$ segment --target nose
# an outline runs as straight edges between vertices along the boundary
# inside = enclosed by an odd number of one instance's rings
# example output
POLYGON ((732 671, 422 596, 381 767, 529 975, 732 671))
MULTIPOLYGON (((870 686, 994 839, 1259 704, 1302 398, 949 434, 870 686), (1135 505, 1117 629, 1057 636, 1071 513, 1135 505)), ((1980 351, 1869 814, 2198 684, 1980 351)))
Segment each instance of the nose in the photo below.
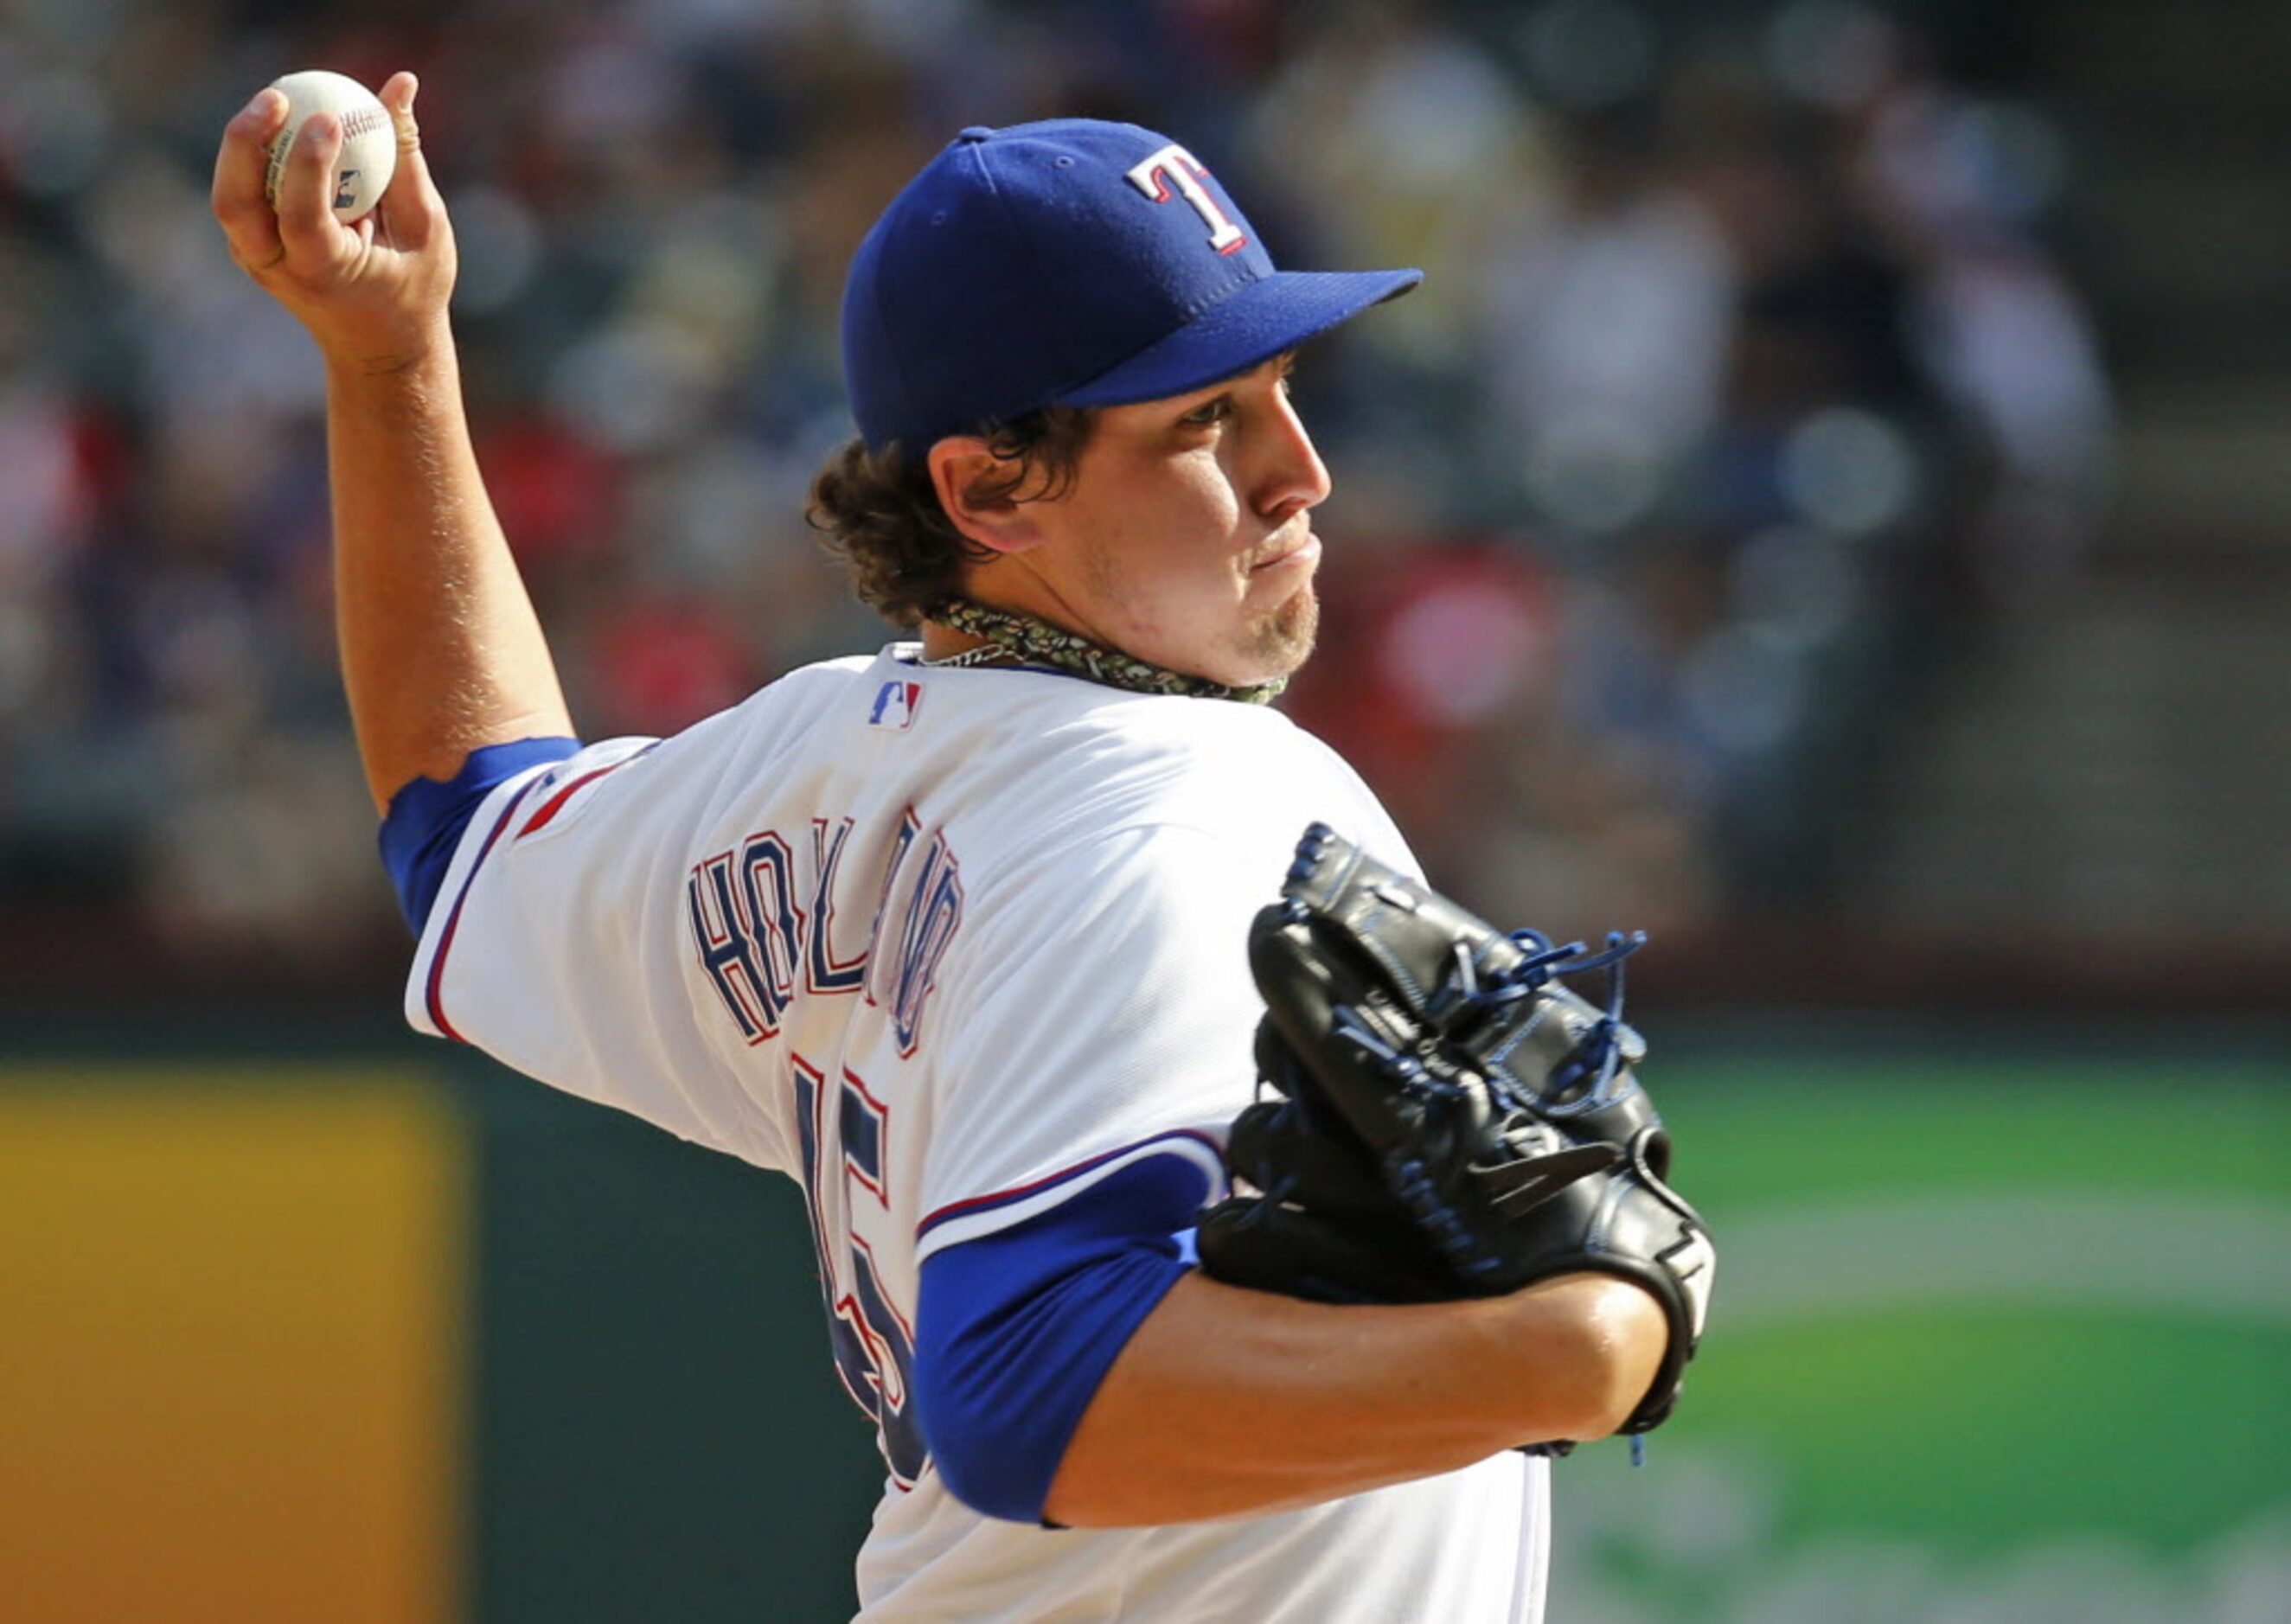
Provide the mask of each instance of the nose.
POLYGON ((1257 511, 1277 524, 1326 500, 1332 487, 1330 477, 1286 390, 1272 391, 1261 440, 1263 461, 1254 490, 1257 511))

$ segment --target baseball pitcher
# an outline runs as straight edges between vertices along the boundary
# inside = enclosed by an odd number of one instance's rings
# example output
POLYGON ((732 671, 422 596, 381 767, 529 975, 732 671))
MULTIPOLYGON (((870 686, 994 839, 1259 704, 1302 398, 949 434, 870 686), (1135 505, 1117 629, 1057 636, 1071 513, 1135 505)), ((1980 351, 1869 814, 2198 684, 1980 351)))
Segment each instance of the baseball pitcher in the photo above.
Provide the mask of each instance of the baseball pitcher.
POLYGON ((862 1619, 1499 1623, 1541 1617, 1550 1459, 1573 1443, 1660 1422, 1700 1332, 1714 1262, 1699 1218, 1667 1186, 1670 1145, 1636 1078, 1636 1033, 1561 977, 1619 969, 1628 942, 1595 953, 1492 930, 1422 884, 1402 836, 1347 765, 1266 703, 1312 648, 1326 470, 1289 394, 1290 358, 1313 336, 1414 285, 1417 272, 1282 272, 1214 173, 1165 135, 1087 119, 961 131, 887 206, 849 269, 841 334, 856 435, 818 477, 812 511, 863 597, 910 634, 879 651, 800 669, 676 737, 580 741, 470 453, 448 318, 454 237, 419 147, 412 75, 383 85, 401 157, 378 212, 346 225, 327 206, 339 121, 312 119, 266 203, 263 155, 286 109, 266 91, 229 124, 213 197, 234 260, 307 327, 326 358, 342 660, 387 863, 418 937, 406 1017, 548 1082, 799 1182, 807 1195, 834 1364, 880 1441, 886 1489, 857 1566, 862 1619))

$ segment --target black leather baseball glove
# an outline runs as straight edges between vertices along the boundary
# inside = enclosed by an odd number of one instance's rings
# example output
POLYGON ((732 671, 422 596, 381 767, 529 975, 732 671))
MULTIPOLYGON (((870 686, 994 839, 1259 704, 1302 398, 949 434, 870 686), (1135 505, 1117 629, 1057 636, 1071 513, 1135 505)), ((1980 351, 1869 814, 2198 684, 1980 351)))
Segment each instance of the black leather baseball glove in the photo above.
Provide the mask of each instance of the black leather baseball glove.
POLYGON ((1666 1419, 1702 1331, 1716 1258, 1700 1217, 1667 1185, 1671 1143, 1633 1070, 1644 1044, 1620 1019, 1621 961, 1645 938, 1616 937, 1599 953, 1501 931, 1317 824, 1306 832, 1278 903, 1259 913, 1250 933, 1250 968, 1269 1008, 1257 1041, 1258 1068, 1273 1090, 1234 1121, 1226 1152, 1236 1194, 1203 1214, 1198 1248, 1206 1272, 1231 1283, 1321 1300, 1408 1302, 1504 1293, 1564 1272, 1604 1271, 1641 1282, 1661 1302, 1671 1323, 1670 1346, 1656 1381, 1622 1430, 1641 1434, 1666 1419), (1608 1006, 1595 1007, 1555 977, 1600 969, 1610 977, 1608 1006))

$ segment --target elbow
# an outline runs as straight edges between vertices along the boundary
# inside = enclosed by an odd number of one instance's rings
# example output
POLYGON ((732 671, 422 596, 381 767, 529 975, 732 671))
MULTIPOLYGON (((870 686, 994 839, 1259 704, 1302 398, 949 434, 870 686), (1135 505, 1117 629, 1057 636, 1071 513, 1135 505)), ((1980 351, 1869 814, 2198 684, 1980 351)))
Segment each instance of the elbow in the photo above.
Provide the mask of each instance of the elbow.
POLYGON ((916 1427, 933 1468, 950 1494, 969 1509, 998 1520, 1037 1524, 1063 1441, 1055 1403, 1027 1379, 1025 1363, 1009 1360, 1008 1349, 972 1337, 945 1338, 928 1309, 922 1317, 911 1395, 916 1427))
POLYGON ((1028 1275, 1026 1241, 1019 1236, 986 1239, 949 1248, 927 1261, 923 1273, 912 1397, 921 1437, 947 1491, 964 1506, 990 1518, 1039 1525, 1070 1444, 1104 1378, 1136 1329, 1184 1269, 1157 1248, 1142 1247, 1072 1268, 1043 1290, 1012 1289, 1028 1275))
POLYGON ((983 1429, 958 1425, 942 1425, 929 1428, 930 1459, 948 1493, 970 1510, 993 1519, 1039 1525, 1047 1489, 1021 1451, 1001 1444, 983 1429))
POLYGON ((1002 1349, 926 1341, 919 1350, 911 1397, 917 1430, 930 1464, 946 1491, 963 1506, 988 1518, 1039 1526, 1065 1439, 1068 1403, 1025 1378, 1024 1367, 1005 1363, 1002 1349))

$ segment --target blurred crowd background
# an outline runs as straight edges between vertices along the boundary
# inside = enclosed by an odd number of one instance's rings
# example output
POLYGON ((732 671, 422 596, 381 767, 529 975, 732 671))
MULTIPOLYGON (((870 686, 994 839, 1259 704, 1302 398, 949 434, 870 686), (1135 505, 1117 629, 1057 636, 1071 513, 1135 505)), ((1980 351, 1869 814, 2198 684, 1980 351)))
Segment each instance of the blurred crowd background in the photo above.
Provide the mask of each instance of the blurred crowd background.
POLYGON ((103 984, 125 951, 159 977, 386 983, 404 950, 376 865, 332 656, 320 374, 308 341, 228 262, 205 201, 216 133, 253 89, 288 67, 421 71, 426 141, 462 243, 457 317, 483 462, 589 736, 675 729, 800 661, 874 647, 890 634, 849 601, 800 518, 810 474, 846 432, 834 340, 842 267, 874 211, 954 127, 1075 111, 1136 118, 1175 133, 1218 172, 1287 265, 1424 265, 1422 292, 1308 353, 1299 388, 1338 485, 1326 513, 1328 638, 1291 705, 1369 773, 1441 879, 1499 915, 1571 933, 1637 924, 1677 945, 1676 974, 1769 939, 1817 943, 1798 967, 1885 983, 1885 953, 2034 934, 2063 975, 2095 929, 2247 960, 2291 948, 2291 892, 2271 856, 2291 797, 2262 764, 2283 745, 2281 508, 2216 500, 2205 461, 2256 443, 2231 392, 2172 415, 2223 372, 2248 380, 2282 344, 2158 310, 2168 273, 2195 279, 2180 315, 2260 290, 2286 232, 2228 197, 2239 118, 2281 126, 2221 18, 2284 35, 2259 5, 2180 19, 2133 4, 1700 4, 1614 0, 995 4, 991 0, 388 0, 356 7, 239 0, 11 0, 0 55, 0 918, 22 985, 103 984), (2210 559, 2213 603, 2154 587, 2187 579, 2183 545, 2210 559))

